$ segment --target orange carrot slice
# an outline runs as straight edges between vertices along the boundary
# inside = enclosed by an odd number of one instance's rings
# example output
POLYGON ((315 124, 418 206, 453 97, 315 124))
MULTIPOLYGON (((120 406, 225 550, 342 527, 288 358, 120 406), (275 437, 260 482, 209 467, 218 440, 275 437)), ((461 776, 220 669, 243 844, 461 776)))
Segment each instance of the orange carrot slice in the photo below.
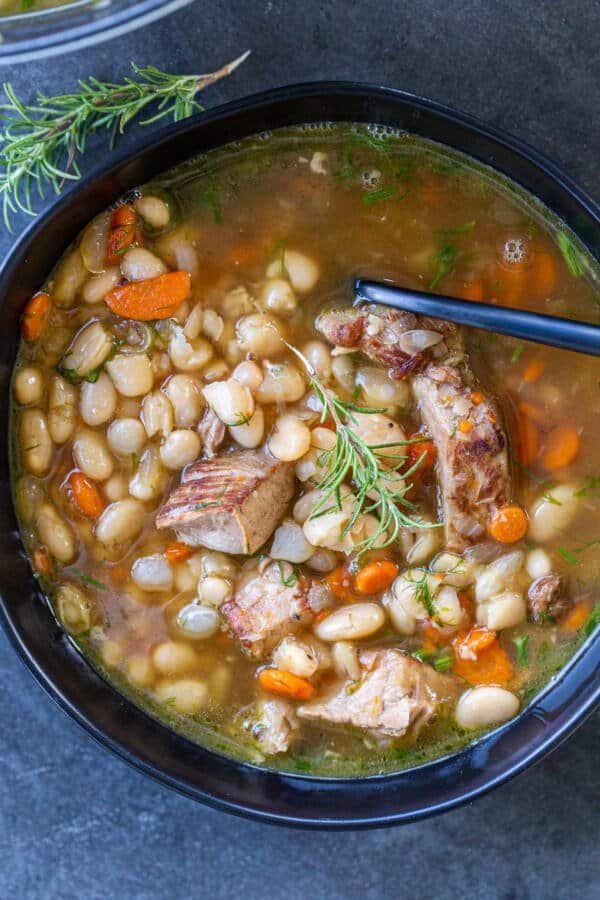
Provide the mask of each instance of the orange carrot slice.
POLYGON ((553 253, 547 250, 534 250, 531 277, 532 288, 535 294, 540 298, 546 298, 552 293, 556 286, 557 278, 557 267, 553 253))
POLYGON ((173 542, 167 546, 164 555, 170 564, 184 561, 192 555, 192 548, 181 542, 173 542))
POLYGON ((453 668, 454 673, 474 685, 479 684, 485 684, 504 685, 511 680, 513 672, 509 657, 506 652, 499 644, 495 638, 486 646, 481 647, 476 654, 475 659, 459 654, 458 650, 460 644, 455 648, 453 668))
POLYGON ((522 539, 526 534, 528 525, 526 512, 520 506, 514 505, 506 505, 498 509, 492 516, 488 524, 488 530, 491 537, 495 540, 502 543, 513 543, 522 539))
POLYGON ((189 294, 191 285, 191 276, 186 270, 167 273, 144 281, 129 283, 115 288, 108 293, 105 300, 112 312, 124 318, 142 321, 165 319, 172 316, 189 294))
POLYGON ((435 446, 432 440, 428 439, 422 440, 416 440, 424 437, 419 433, 413 433, 409 439, 417 442, 407 445, 407 467, 411 467, 421 460, 418 468, 415 472, 422 472, 432 467, 435 463, 437 454, 435 446))
POLYGON ((586 601, 577 602, 562 621, 560 626, 562 630, 569 633, 573 633, 581 629, 587 621, 591 611, 590 603, 586 601))
POLYGON ((353 578, 345 566, 339 566, 327 575, 326 580, 327 585, 332 594, 338 599, 347 602, 355 599, 353 578))
POLYGON ((33 568, 39 573, 43 575, 50 573, 52 566, 50 558, 45 550, 39 547, 34 550, 32 556, 33 568))
POLYGON ((541 453, 540 460, 543 467, 550 472, 567 466, 575 460, 579 453, 580 443, 578 434, 574 427, 565 424, 552 430, 546 441, 541 453))
POLYGON ((484 296, 483 281, 478 280, 476 281, 464 282, 462 286, 459 290, 459 297, 465 300, 476 302, 481 302, 484 296))
POLYGON ((303 700, 307 700, 311 698, 314 692, 314 686, 307 679, 297 676, 290 672, 273 668, 265 668, 260 671, 258 675, 259 684, 264 690, 284 696, 292 699, 303 700))
POLYGON ((96 518, 103 512, 105 505, 101 494, 96 484, 80 471, 73 471, 68 479, 68 486, 71 492, 74 503, 83 515, 90 518, 96 518))
POLYGON ((381 559, 369 563, 359 570, 355 577, 355 582, 356 590, 361 594, 376 594, 384 591, 392 584, 398 573, 398 566, 391 560, 381 559))
POLYGON ((110 266, 119 264, 122 256, 128 249, 138 244, 137 225, 137 215, 131 206, 125 204, 118 207, 114 212, 111 219, 111 228, 108 239, 107 256, 107 262, 110 266))
POLYGON ((46 293, 40 293, 31 298, 26 305, 22 316, 21 325, 23 337, 27 341, 34 341, 40 338, 45 328, 49 317, 51 306, 51 297, 46 293))
POLYGON ((523 375, 523 380, 527 383, 534 383, 539 380, 543 373, 546 365, 539 359, 534 359, 528 363, 528 364, 525 368, 523 375))

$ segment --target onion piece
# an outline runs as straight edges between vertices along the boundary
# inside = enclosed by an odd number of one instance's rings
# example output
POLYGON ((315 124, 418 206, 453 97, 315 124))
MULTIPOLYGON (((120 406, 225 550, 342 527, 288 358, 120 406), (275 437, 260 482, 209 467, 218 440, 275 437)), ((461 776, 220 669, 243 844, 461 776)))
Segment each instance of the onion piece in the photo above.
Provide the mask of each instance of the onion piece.
POLYGON ((439 343, 443 340, 443 335, 434 331, 422 329, 415 329, 406 332, 399 337, 398 341, 401 351, 410 356, 415 355, 439 343))

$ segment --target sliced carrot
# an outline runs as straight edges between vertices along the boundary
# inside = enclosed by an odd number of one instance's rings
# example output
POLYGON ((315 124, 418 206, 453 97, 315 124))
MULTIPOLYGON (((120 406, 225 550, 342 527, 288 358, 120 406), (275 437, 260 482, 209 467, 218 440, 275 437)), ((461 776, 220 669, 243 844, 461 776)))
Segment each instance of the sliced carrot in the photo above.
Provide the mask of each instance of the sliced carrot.
POLYGON ((474 685, 479 684, 485 684, 504 685, 511 680, 513 672, 509 657, 506 652, 497 641, 494 634, 494 639, 486 646, 479 648, 475 659, 459 654, 457 646, 455 648, 453 668, 454 673, 474 685))
POLYGON ((460 605, 463 610, 467 615, 469 619, 473 619, 474 615, 474 604, 472 599, 468 592, 463 590, 458 590, 458 597, 460 605))
POLYGON ((534 250, 531 277, 531 283, 533 291, 539 298, 545 298, 552 293, 556 286, 557 278, 557 268, 555 258, 552 252, 545 250, 534 250))
POLYGON ((175 541, 169 544, 165 550, 164 555, 170 564, 184 561, 192 555, 192 549, 184 543, 175 541))
POLYGON ((454 648, 458 656, 469 658, 476 657, 498 640, 496 632, 482 627, 473 627, 466 635, 462 636, 454 642, 454 648))
POLYGON ((471 393, 470 398, 472 402, 476 405, 478 405, 484 402, 485 398, 482 392, 478 390, 476 390, 471 393))
POLYGON ((262 259, 264 252, 264 247, 254 242, 248 242, 237 245, 230 252, 230 259, 232 264, 237 266, 250 265, 262 259))
POLYGON ((574 605, 570 611, 561 622, 561 630, 572 633, 582 628, 587 621, 591 611, 591 606, 589 602, 585 601, 580 601, 574 605))
POLYGON ((468 434, 472 430, 473 426, 471 422, 465 419, 462 419, 457 424, 457 428, 460 433, 464 434, 468 434))
POLYGON ((396 577, 399 570, 397 565, 392 560, 382 559, 369 563, 359 570, 355 577, 355 582, 356 590, 361 594, 376 594, 385 591, 392 583, 396 577))
POLYGON ((329 589, 335 597, 346 602, 355 599, 353 578, 345 566, 339 566, 327 575, 326 582, 329 589))
POLYGON ((419 441, 408 445, 407 450, 408 459, 407 464, 409 468, 421 460, 416 471, 422 472, 432 467, 435 463, 437 455, 435 446, 432 440, 428 439, 422 440, 423 435, 419 433, 415 433, 410 436, 410 440, 419 441))
POLYGON ((555 427, 547 438, 540 456, 540 462, 546 470, 553 471, 567 466, 572 463, 579 454, 580 442, 578 434, 574 427, 569 425, 555 427))
POLYGON ((131 206, 125 204, 119 206, 114 212, 111 219, 111 229, 108 236, 107 261, 108 265, 115 265, 119 263, 124 252, 131 247, 138 245, 137 222, 137 215, 131 206))
POLYGON ((449 641, 447 633, 437 628, 428 622, 426 622, 423 633, 424 639, 424 646, 425 652, 430 652, 438 647, 447 645, 449 641))
POLYGON ((477 280, 473 281, 464 282, 459 290, 459 297, 465 300, 476 302, 482 302, 484 295, 483 281, 477 280))
POLYGON ((105 505, 101 494, 96 484, 89 478, 79 471, 73 471, 69 477, 67 482, 74 502, 81 513, 85 516, 91 518, 96 518, 103 512, 105 505))
POLYGON ((518 307, 522 305, 526 295, 528 280, 528 271, 526 267, 519 264, 515 264, 508 268, 502 265, 498 265, 496 272, 496 279, 498 286, 498 295, 503 305, 518 307))
POLYGON ((143 281, 129 283, 112 289, 106 296, 105 301, 112 312, 124 318, 142 321, 165 319, 172 316, 190 293, 191 279, 189 272, 183 270, 168 273, 143 281))
POLYGON ((26 305, 22 315, 21 326, 23 336, 26 341, 34 341, 40 338, 44 330, 48 320, 51 308, 51 297, 46 293, 39 293, 30 299, 26 305))
POLYGON ((506 505, 498 509, 492 516, 488 524, 488 531, 491 537, 495 540, 502 543, 513 543, 522 539, 526 534, 528 525, 527 516, 524 510, 519 505, 506 505))
POLYGON ((523 380, 527 383, 534 383, 539 380, 543 373, 546 365, 539 359, 534 359, 528 363, 523 373, 523 380))
POLYGON ((311 698, 314 692, 314 686, 307 679, 297 676, 290 672, 273 668, 265 668, 260 671, 258 675, 259 684, 264 690, 284 696, 292 699, 307 700, 311 698))
POLYGON ((538 432, 536 426, 528 416, 524 415, 520 417, 518 425, 518 445, 517 450, 519 463, 524 466, 529 466, 534 462, 537 456, 538 448, 538 432))
POLYGON ((45 575, 50 573, 52 568, 50 557, 44 549, 37 547, 32 554, 33 568, 40 574, 45 575))
POLYGON ((547 427, 549 421, 547 413, 540 407, 532 403, 525 401, 521 401, 518 405, 519 412, 526 416, 534 422, 539 425, 547 427))
POLYGON ((110 577, 111 581, 115 587, 118 587, 126 581, 131 570, 125 565, 119 564, 111 566, 110 571, 110 577))

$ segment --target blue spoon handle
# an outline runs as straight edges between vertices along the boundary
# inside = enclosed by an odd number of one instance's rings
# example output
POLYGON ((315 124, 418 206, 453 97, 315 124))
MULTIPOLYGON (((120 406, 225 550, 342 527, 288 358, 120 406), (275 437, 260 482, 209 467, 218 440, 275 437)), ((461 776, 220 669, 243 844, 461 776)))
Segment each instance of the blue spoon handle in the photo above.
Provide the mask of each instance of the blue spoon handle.
POLYGON ((356 300, 383 305, 467 326, 590 355, 600 356, 600 325, 483 303, 467 301, 357 278, 354 288, 356 300))

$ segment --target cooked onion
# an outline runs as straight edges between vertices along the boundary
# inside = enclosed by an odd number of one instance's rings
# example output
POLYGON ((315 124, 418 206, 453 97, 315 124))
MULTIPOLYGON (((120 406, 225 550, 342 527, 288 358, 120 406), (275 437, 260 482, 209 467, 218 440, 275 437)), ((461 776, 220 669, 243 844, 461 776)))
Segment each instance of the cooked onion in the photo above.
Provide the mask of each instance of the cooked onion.
POLYGON ((401 335, 398 341, 401 351, 411 356, 421 352, 439 343, 443 340, 443 335, 437 332, 423 329, 417 329, 408 331, 401 335))

